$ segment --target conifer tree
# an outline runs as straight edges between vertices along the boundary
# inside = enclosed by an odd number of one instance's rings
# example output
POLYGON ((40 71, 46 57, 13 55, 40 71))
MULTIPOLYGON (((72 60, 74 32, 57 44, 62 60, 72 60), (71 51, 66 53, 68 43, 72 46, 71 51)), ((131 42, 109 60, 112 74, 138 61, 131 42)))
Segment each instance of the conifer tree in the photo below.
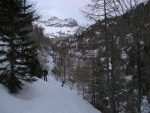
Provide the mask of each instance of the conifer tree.
POLYGON ((21 89, 22 84, 22 80, 28 81, 32 81, 32 73, 31 73, 33 65, 31 67, 31 64, 35 64, 35 62, 37 62, 35 51, 36 52, 35 48, 33 45, 33 41, 31 41, 32 23, 34 20, 34 11, 31 10, 32 5, 26 5, 26 1, 18 0, 4 0, 6 1, 1 1, 0 7, 1 7, 0 12, 2 12, 0 21, 1 25, 0 29, 1 39, 1 43, 5 46, 3 50, 1 50, 1 55, 2 53, 3 57, 1 57, 0 62, 2 64, 1 69, 1 73, 2 83, 4 83, 8 88, 11 93, 15 93, 20 89, 21 89))

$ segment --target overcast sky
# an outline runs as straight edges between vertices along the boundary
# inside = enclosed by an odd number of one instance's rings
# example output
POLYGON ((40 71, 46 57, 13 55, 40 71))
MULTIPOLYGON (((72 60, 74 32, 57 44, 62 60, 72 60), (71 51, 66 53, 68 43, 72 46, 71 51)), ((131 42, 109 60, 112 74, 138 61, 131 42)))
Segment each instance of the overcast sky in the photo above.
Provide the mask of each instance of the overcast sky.
POLYGON ((85 18, 80 10, 84 9, 85 5, 86 5, 88 0, 28 0, 34 3, 35 4, 35 8, 40 15, 41 15, 43 19, 46 19, 52 16, 56 16, 60 18, 73 18, 77 20, 80 24, 87 24, 88 22, 89 21, 85 18))

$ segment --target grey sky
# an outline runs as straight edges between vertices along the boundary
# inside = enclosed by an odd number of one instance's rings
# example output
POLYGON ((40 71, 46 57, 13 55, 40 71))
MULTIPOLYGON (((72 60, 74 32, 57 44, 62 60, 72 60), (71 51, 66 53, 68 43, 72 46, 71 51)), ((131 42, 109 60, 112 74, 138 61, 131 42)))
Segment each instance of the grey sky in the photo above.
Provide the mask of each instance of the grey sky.
POLYGON ((52 16, 56 16, 60 18, 72 18, 76 19, 79 23, 84 24, 86 24, 88 21, 83 15, 80 10, 82 10, 87 3, 88 0, 29 0, 32 2, 36 4, 36 9, 39 14, 45 19, 50 17, 52 16))

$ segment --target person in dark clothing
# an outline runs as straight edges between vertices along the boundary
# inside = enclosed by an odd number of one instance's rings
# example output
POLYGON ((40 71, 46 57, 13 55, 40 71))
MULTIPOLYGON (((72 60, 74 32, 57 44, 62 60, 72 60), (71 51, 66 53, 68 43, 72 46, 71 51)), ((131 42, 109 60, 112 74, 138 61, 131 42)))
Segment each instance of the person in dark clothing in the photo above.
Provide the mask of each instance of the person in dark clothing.
POLYGON ((44 77, 44 81, 47 81, 47 78, 48 72, 45 68, 43 72, 44 77))

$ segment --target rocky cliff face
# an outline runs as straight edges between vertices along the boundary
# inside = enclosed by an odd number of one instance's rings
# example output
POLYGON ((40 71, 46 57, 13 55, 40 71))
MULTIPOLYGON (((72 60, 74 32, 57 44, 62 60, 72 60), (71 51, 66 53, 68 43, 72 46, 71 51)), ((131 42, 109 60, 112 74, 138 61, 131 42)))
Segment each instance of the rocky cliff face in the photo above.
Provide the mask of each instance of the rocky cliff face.
POLYGON ((49 19, 45 21, 40 21, 45 24, 45 25, 51 27, 49 26, 60 27, 77 27, 78 25, 77 21, 71 18, 64 19, 60 19, 57 17, 53 17, 49 18, 49 19))
POLYGON ((47 20, 40 20, 37 22, 36 23, 37 25, 42 27, 43 29, 44 27, 44 33, 50 37, 50 38, 67 37, 73 35, 80 30, 81 32, 82 27, 77 24, 79 23, 75 20, 71 18, 61 19, 57 17, 52 17, 47 20))

